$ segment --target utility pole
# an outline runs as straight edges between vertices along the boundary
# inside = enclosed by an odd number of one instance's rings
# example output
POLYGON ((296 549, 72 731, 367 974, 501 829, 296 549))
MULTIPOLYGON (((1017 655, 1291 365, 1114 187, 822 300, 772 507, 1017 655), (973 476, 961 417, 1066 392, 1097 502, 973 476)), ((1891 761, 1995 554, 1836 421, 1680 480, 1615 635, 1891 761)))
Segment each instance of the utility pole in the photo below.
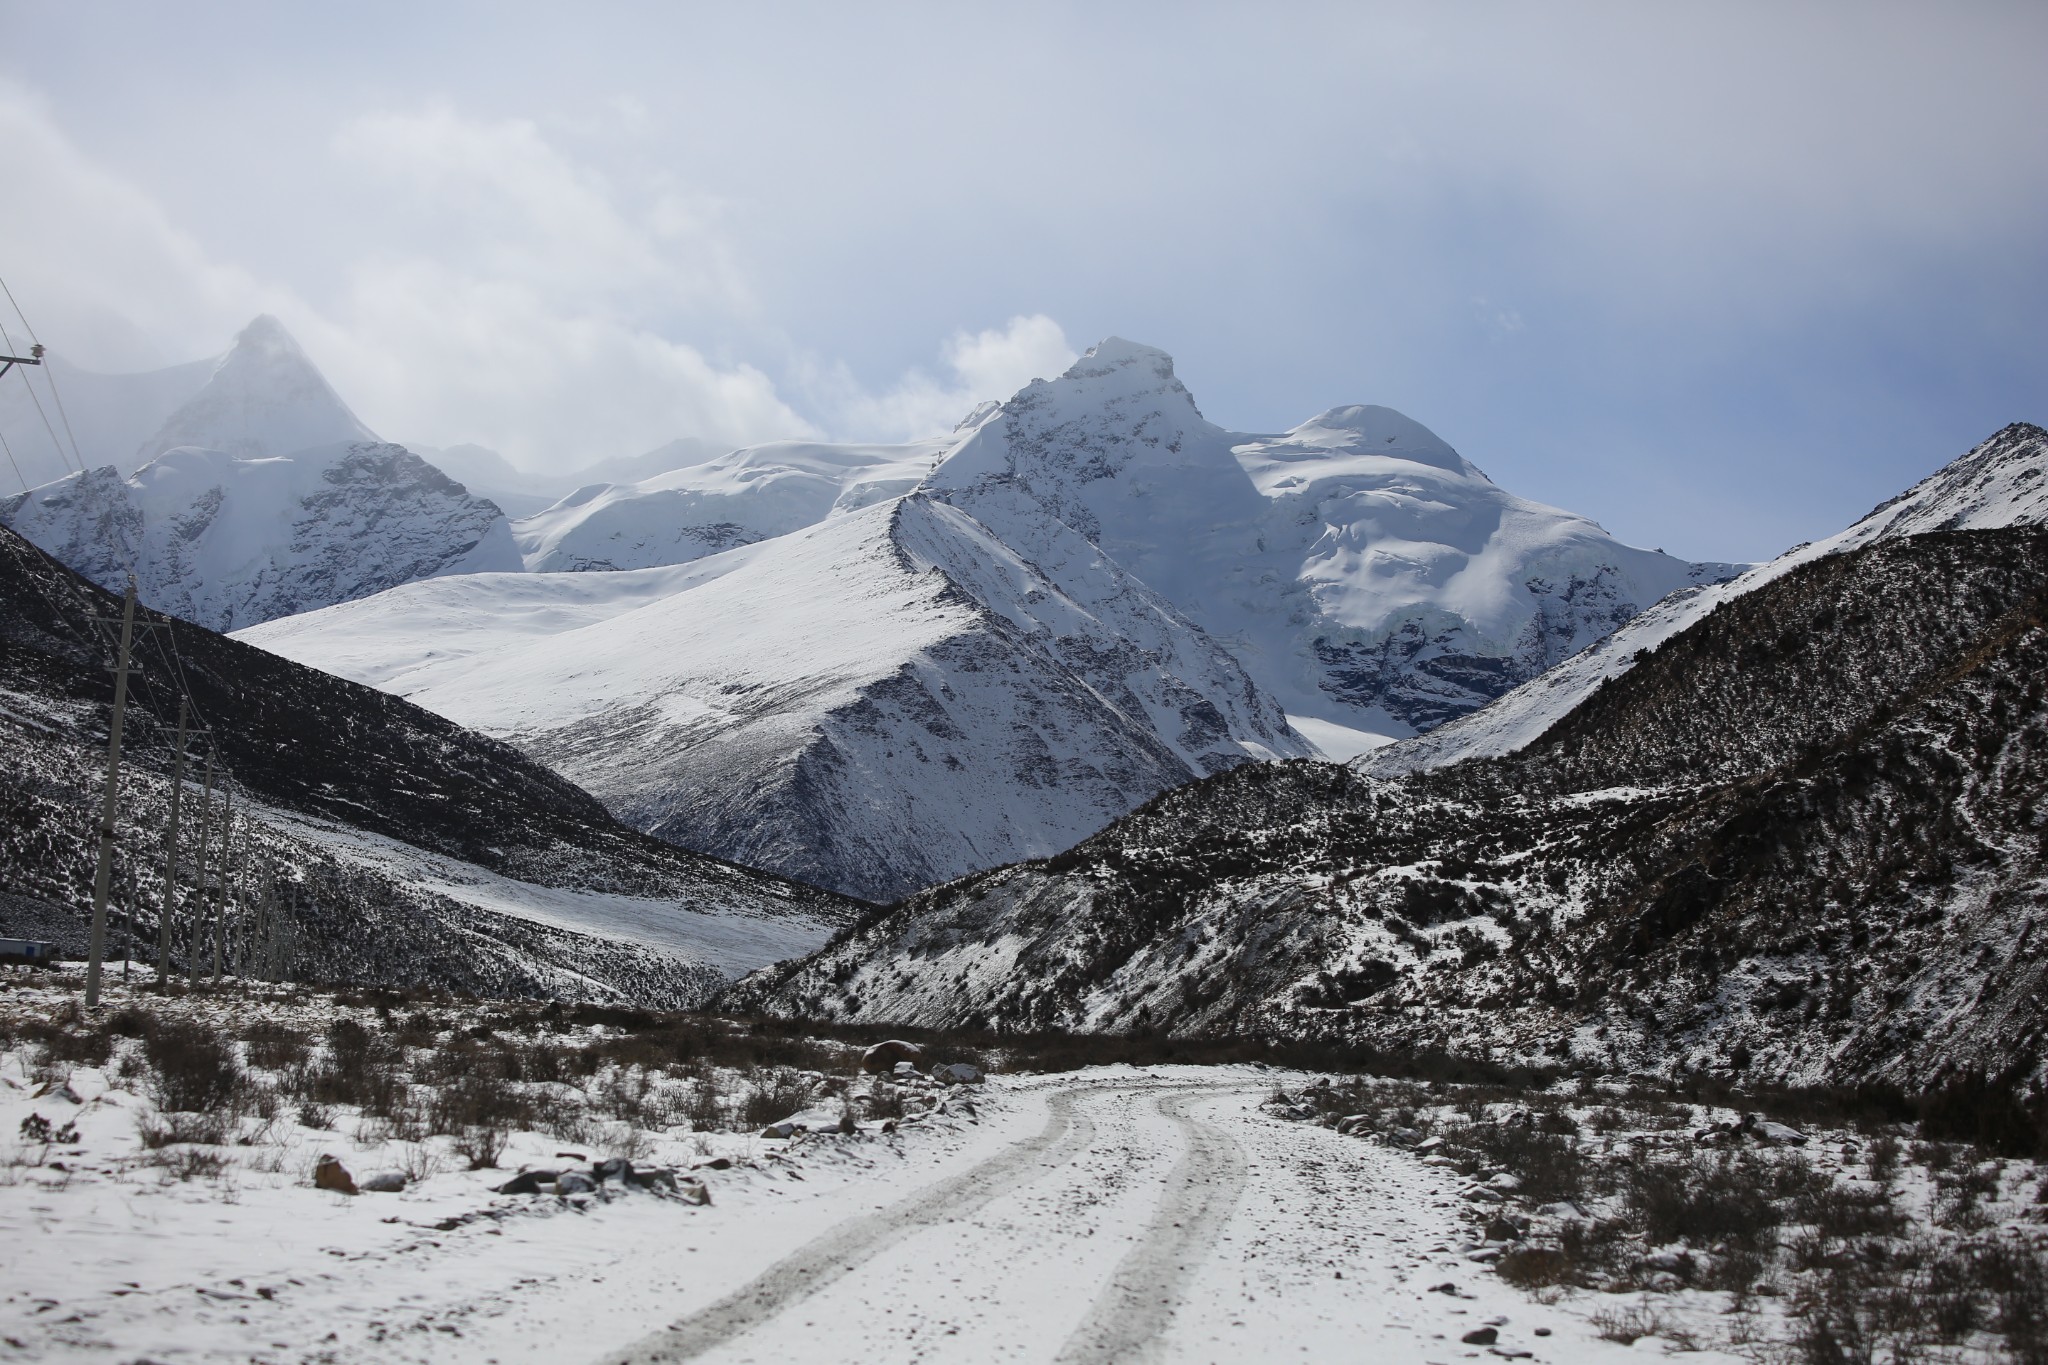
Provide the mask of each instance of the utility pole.
POLYGON ((101 817, 91 925, 85 999, 86 1009, 98 1007, 105 946, 105 916, 113 859, 122 741, 136 601, 136 580, 130 574, 124 596, 121 634, 115 674, 115 688, 109 738, 108 764, 101 817))
POLYGON ((212 979, 216 988, 221 984, 223 963, 223 942, 229 890, 231 844, 233 828, 232 811, 232 783, 223 783, 223 807, 218 892, 214 902, 212 979))
POLYGON ((158 938, 157 977, 160 988, 169 978, 169 958, 172 922, 177 896, 179 850, 177 842, 184 766, 186 757, 188 698, 181 694, 180 698, 172 784, 170 794, 165 850, 164 890, 158 938))
POLYGON ((199 849, 195 880, 194 911, 188 951, 187 980, 196 985, 204 924, 207 877, 207 857, 210 846, 210 832, 209 827, 213 781, 214 756, 212 744, 209 740, 203 791, 198 843, 199 849))

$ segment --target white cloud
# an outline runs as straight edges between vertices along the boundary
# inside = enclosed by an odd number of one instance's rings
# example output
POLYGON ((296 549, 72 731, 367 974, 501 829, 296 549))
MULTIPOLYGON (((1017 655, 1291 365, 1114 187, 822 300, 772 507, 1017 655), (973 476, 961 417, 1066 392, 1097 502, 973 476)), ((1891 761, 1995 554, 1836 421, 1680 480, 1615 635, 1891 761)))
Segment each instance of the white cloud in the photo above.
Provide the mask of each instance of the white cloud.
POLYGON ((111 371, 156 367, 218 350, 256 312, 280 315, 367 424, 384 435, 431 445, 479 442, 534 470, 561 470, 691 436, 731 445, 819 433, 882 439, 946 431, 974 405, 1066 368, 1076 356, 1058 323, 1045 315, 1016 316, 1002 327, 956 333, 941 346, 937 374, 916 367, 880 394, 863 388, 843 363, 801 357, 792 368, 822 422, 796 411, 760 367, 674 339, 676 330, 753 332, 770 355, 790 348, 755 318, 758 309, 720 227, 720 206, 661 180, 625 185, 567 156, 531 121, 470 119, 447 105, 349 119, 330 140, 338 173, 359 183, 360 239, 323 304, 218 260, 141 189, 104 169, 66 137, 33 96, 0 82, 0 137, 9 182, 38 212, 0 217, 0 257, 41 331, 81 365, 111 371))
POLYGON ((818 367, 811 372, 809 388, 833 414, 834 428, 852 439, 914 438, 947 432, 982 401, 1006 399, 1033 379, 1056 376, 1078 359, 1061 326, 1047 315, 1013 316, 1004 327, 954 333, 940 348, 945 377, 936 377, 922 368, 912 368, 892 388, 880 393, 869 393, 856 384, 844 366, 818 367))

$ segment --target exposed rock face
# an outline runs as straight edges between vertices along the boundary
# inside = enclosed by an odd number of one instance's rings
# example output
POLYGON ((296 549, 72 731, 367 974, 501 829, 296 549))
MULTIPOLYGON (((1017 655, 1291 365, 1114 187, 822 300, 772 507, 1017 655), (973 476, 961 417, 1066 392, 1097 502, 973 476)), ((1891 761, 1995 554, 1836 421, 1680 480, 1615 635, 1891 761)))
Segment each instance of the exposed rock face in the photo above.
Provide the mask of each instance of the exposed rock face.
POLYGON ((801 1015, 937 1026, 965 1024, 1333 1037, 1649 1069, 1697 1066, 1777 1080, 1928 1082, 1966 1069, 2037 1076, 2048 1050, 2048 529, 2013 527, 1886 538, 1791 568, 1648 652, 1518 756, 1385 780, 1326 764, 1257 765, 1170 793, 1067 853, 926 891, 813 958, 755 975, 732 992, 733 1005, 801 1015))
POLYGON ((223 631, 374 594, 400 584, 443 574, 518 569, 518 558, 507 524, 495 505, 474 497, 402 446, 367 442, 298 452, 291 457, 242 460, 214 451, 181 446, 123 479, 112 466, 86 472, 0 502, 0 521, 109 590, 120 591, 132 556, 141 600, 156 608, 223 631))

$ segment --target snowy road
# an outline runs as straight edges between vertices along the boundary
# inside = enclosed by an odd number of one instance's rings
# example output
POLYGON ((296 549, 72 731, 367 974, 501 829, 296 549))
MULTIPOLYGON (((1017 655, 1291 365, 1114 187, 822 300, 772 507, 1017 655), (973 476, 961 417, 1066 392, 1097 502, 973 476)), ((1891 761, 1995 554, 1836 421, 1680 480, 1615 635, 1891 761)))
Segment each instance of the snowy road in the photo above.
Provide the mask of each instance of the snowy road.
POLYGON ((732 1287, 684 1286, 684 1316, 621 1350, 599 1354, 605 1365, 657 1365, 685 1361, 1053 1361, 1055 1365, 1264 1359, 1446 1361, 1488 1354, 1460 1338, 1485 1324, 1498 1327, 1500 1354, 1533 1350, 1537 1359, 1583 1359, 1620 1348, 1594 1340, 1576 1315, 1540 1306, 1498 1284, 1456 1250, 1466 1240, 1449 1180, 1407 1158, 1312 1127, 1278 1122, 1255 1108, 1272 1084, 1240 1071, 1197 1083, 1190 1074, 1051 1081, 1010 1093, 1020 1115, 1043 1116, 1036 1128, 1006 1122, 993 1151, 891 1202, 845 1218, 732 1287))
MULTIPOLYGON (((1542 1306, 1474 1263, 1472 1217, 1456 1173, 1397 1150, 1272 1116, 1259 1106, 1279 1078, 1296 1087, 1305 1077, 1242 1067, 1117 1068, 1058 1075, 995 1076, 980 1095, 979 1121, 935 1116, 893 1134, 813 1135, 785 1143, 738 1135, 665 1139, 719 1157, 708 1208, 659 1199, 493 1195, 503 1171, 445 1172, 404 1193, 347 1197, 308 1188, 313 1146, 279 1153, 235 1179, 185 1182, 99 1159, 111 1174, 36 1167, 0 1169, 0 1361, 274 1362, 280 1365, 658 1365, 663 1362, 1035 1362, 1039 1365, 1269 1360, 1449 1363, 1531 1352, 1537 1361, 1598 1361, 1625 1349, 1596 1337, 1586 1317, 1615 1299, 1584 1293, 1542 1306), (1467 1345, 1465 1335, 1489 1326, 1498 1342, 1467 1345)), ((75 1109, 88 1153, 133 1140, 135 1097, 116 1091, 75 1109)), ((20 1079, 0 1075, 0 1119, 37 1104, 20 1079)), ((556 1143, 530 1135, 517 1160, 545 1162, 556 1143)))

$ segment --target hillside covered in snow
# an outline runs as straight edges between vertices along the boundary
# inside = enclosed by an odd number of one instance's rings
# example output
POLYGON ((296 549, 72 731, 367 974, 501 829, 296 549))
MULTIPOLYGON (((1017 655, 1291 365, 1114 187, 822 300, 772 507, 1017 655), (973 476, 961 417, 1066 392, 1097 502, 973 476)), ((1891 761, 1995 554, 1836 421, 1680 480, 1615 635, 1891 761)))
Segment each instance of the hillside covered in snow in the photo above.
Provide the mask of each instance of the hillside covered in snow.
MULTIPOLYGON (((301 980, 432 986, 472 993, 692 1005, 730 976, 818 944, 859 907, 818 890, 686 852, 616 823, 593 797, 514 750, 392 696, 312 670, 182 621, 145 611, 127 717, 123 786, 113 884, 116 927, 136 912, 147 952, 162 913, 164 852, 177 695, 188 695, 233 783, 248 906, 263 898, 276 924, 261 962, 248 957, 250 908, 235 907, 230 967, 301 980)), ((0 531, 0 829, 0 933, 52 940, 79 955, 92 882, 111 658, 101 624, 120 604, 10 532, 0 531)), ((181 902, 174 914, 174 956, 185 962, 207 865, 199 853, 202 765, 185 769, 181 902)), ((221 794, 212 800, 217 875, 221 794)))

